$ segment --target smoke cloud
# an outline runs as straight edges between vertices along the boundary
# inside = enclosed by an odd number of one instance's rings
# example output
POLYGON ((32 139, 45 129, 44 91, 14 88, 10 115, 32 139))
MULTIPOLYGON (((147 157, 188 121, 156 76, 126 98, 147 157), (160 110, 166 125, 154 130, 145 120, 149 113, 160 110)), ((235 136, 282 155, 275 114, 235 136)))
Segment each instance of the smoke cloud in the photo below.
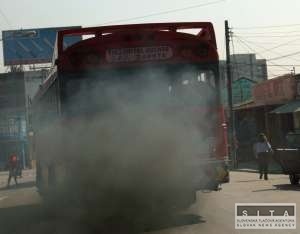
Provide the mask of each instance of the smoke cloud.
POLYGON ((61 203, 70 203, 73 207, 77 207, 79 216, 89 222, 95 224, 109 223, 110 217, 118 217, 126 223, 143 223, 155 216, 169 212, 188 196, 192 196, 198 178, 203 177, 203 171, 201 167, 201 157, 208 157, 214 138, 214 130, 212 124, 217 117, 206 111, 213 99, 211 86, 204 82, 193 72, 188 72, 172 77, 162 71, 145 71, 140 73, 124 75, 112 74, 106 75, 86 75, 85 79, 70 80, 66 86, 68 94, 64 114, 65 120, 53 120, 51 124, 41 129, 37 136, 37 153, 41 159, 42 165, 48 167, 55 164, 55 181, 56 187, 48 197, 60 202, 57 211, 59 212, 61 203))

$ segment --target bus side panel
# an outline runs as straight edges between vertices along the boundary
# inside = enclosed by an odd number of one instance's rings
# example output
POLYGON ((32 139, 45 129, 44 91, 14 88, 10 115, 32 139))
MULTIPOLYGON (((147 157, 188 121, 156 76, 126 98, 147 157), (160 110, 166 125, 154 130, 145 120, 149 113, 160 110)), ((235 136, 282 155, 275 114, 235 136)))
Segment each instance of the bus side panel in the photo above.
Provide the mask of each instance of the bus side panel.
POLYGON ((37 184, 38 188, 41 192, 45 192, 50 186, 55 184, 55 166, 54 166, 56 158, 56 152, 55 144, 57 143, 56 130, 55 124, 58 122, 59 110, 59 101, 58 80, 56 79, 51 86, 47 89, 42 97, 34 104, 33 111, 33 119, 34 137, 35 153, 37 161, 37 184))

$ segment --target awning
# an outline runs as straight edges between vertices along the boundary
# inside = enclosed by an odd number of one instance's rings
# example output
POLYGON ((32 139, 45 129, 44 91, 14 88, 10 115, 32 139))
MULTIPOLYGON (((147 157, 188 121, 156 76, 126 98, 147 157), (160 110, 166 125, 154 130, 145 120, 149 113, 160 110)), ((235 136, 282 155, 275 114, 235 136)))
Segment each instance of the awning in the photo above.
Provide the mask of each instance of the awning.
POLYGON ((292 101, 291 101, 271 111, 270 113, 281 114, 287 113, 291 113, 300 111, 300 100, 294 100, 292 101))

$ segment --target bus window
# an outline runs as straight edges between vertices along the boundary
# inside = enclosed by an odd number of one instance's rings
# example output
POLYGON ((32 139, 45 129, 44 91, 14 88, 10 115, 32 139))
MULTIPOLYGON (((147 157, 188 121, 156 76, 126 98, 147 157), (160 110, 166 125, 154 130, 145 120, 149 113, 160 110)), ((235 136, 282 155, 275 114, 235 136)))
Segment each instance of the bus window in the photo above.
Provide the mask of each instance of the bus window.
POLYGON ((185 71, 179 74, 176 79, 171 88, 171 92, 173 97, 179 102, 185 105, 192 106, 190 105, 205 106, 210 106, 215 100, 215 77, 213 71, 209 70, 201 70, 197 71, 187 72, 185 71))
POLYGON ((108 72, 99 72, 91 74, 87 77, 83 75, 77 75, 77 77, 68 77, 66 84, 66 112, 72 115, 89 112, 99 112, 108 111, 115 106, 122 104, 129 104, 133 105, 141 102, 149 106, 160 105, 169 98, 170 75, 162 69, 151 68, 153 69, 136 69, 108 72))

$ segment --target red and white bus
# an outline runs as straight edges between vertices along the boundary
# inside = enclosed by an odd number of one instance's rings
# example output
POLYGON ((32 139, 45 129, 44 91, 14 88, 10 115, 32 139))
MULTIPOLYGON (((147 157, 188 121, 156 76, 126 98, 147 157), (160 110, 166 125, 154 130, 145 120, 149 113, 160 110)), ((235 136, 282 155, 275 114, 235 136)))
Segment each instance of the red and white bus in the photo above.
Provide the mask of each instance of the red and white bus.
MULTIPOLYGON (((35 141, 35 153, 37 160, 37 185, 42 194, 46 194, 58 187, 64 187, 68 177, 76 188, 76 181, 82 181, 90 171, 90 177, 85 180, 90 181, 96 178, 100 189, 103 178, 122 177, 130 188, 136 191, 143 184, 146 188, 148 181, 152 191, 162 191, 159 200, 160 192, 152 196, 158 201, 164 200, 187 205, 194 201, 196 191, 202 189, 217 190, 220 184, 229 182, 226 122, 220 98, 219 61, 213 24, 206 22, 188 22, 186 23, 164 23, 121 25, 73 29, 58 32, 52 70, 38 92, 32 103, 32 118, 35 141), (102 148, 111 153, 120 154, 124 151, 124 156, 118 156, 116 162, 122 160, 122 167, 119 163, 110 164, 100 159, 104 154, 102 148), (64 38, 75 35, 82 36, 83 40, 64 49, 64 38), (160 147, 165 147, 162 142, 171 142, 172 146, 158 157, 160 147), (118 164, 124 171, 117 176, 119 167, 113 168, 118 164), (145 161, 140 163, 135 150, 145 161), (127 163, 133 154, 135 163, 127 163), (99 168, 98 173, 92 173, 94 167, 99 168), (133 177, 128 176, 137 167, 133 177), (116 128, 106 130, 111 124, 116 128), (101 173, 109 170, 109 176, 101 173), (95 126, 91 124, 99 123, 102 127, 95 126), (165 173, 159 172, 160 165, 165 173), (147 128, 142 122, 147 122, 147 128)), ((86 193, 93 194, 95 199, 97 193, 93 192, 93 185, 80 190, 81 195, 86 193)), ((114 191, 121 191, 124 186, 119 186, 114 178, 114 191)), ((106 188, 110 186, 108 180, 104 181, 106 188)))

